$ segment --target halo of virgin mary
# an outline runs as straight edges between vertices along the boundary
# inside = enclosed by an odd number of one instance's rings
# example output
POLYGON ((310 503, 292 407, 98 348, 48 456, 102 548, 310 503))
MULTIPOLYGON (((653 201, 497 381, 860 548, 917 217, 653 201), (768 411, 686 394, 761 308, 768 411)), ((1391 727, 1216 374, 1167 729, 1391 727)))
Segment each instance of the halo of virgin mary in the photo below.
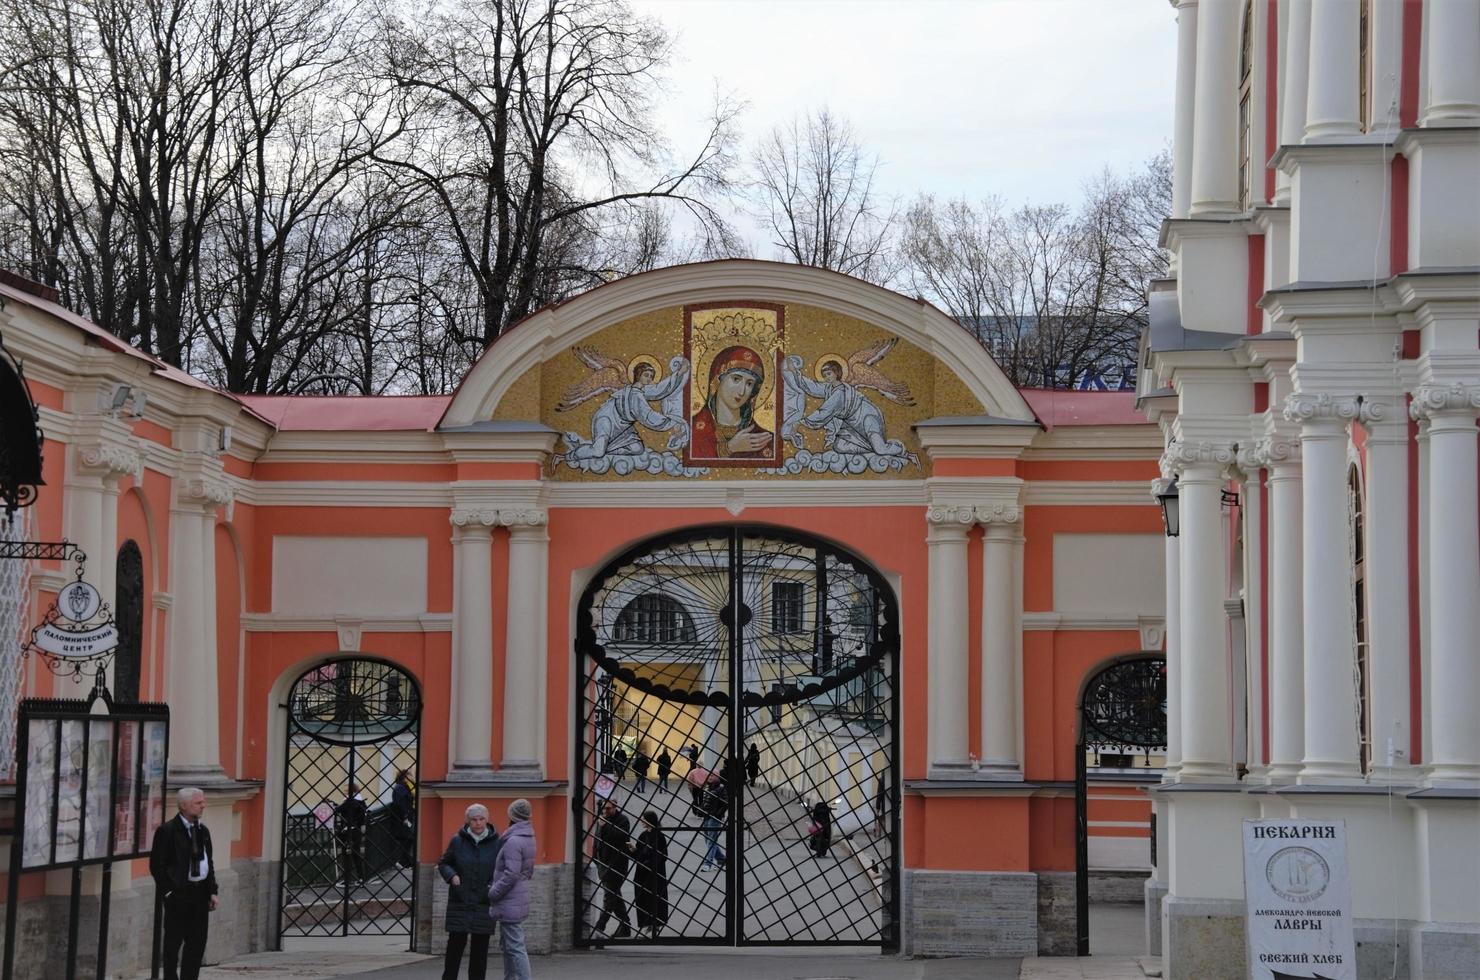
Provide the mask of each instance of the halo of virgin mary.
POLYGON ((711 360, 704 405, 691 419, 690 458, 696 461, 753 460, 773 460, 775 452, 775 435, 754 420, 755 404, 765 380, 765 365, 761 355, 747 346, 735 345, 723 349, 711 360))

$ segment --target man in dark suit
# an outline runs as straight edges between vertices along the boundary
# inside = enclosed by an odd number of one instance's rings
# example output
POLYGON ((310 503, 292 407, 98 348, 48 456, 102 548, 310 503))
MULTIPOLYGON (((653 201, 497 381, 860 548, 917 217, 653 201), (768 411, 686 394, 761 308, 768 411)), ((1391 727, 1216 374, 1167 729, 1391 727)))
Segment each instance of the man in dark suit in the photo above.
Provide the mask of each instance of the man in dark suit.
POLYGON ((218 890, 210 832, 201 821, 205 805, 204 791, 188 786, 177 793, 178 816, 160 825, 154 834, 150 857, 150 871, 163 898, 164 914, 163 958, 165 980, 197 980, 208 936, 209 913, 218 907, 218 890))
POLYGON ((343 857, 343 879, 346 886, 364 883, 366 875, 366 864, 364 856, 364 837, 368 814, 368 806, 361 796, 357 784, 350 781, 346 798, 336 809, 337 829, 343 857))

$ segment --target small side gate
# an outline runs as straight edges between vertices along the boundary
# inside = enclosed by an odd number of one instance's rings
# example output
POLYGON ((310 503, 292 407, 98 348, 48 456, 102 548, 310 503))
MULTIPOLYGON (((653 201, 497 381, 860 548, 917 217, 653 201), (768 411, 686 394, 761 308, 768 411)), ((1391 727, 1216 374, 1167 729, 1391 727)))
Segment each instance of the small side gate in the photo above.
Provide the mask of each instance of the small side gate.
POLYGON ((899 861, 897 717, 898 614, 893 592, 877 571, 850 553, 807 535, 767 527, 719 526, 685 530, 636 547, 600 571, 582 596, 577 618, 578 752, 574 801, 580 836, 575 942, 581 946, 633 943, 740 945, 897 945, 899 861))
POLYGON ((279 936, 406 935, 414 949, 416 812, 415 798, 393 790, 398 775, 405 773, 412 788, 417 783, 421 702, 415 679, 393 664, 365 658, 331 660, 300 675, 288 697, 279 936))

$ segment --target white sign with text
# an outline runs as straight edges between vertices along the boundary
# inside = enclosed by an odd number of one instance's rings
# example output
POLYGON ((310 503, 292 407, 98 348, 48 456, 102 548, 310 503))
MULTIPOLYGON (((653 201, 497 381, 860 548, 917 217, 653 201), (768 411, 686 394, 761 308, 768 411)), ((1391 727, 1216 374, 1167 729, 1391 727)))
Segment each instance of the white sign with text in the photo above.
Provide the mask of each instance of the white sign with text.
POLYGON ((1357 977, 1348 867, 1346 830, 1344 820, 1244 820, 1243 835, 1249 974, 1255 980, 1353 980, 1357 977))

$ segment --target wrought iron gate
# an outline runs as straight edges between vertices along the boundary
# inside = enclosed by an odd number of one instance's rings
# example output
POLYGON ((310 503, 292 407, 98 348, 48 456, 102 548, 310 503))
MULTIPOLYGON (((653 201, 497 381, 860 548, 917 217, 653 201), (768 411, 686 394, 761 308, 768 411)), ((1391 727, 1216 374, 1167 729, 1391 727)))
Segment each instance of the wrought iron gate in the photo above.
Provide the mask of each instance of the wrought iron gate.
POLYGON ((892 589, 869 564, 816 538, 770 527, 721 526, 685 530, 636 547, 602 569, 582 595, 577 621, 579 755, 575 799, 580 837, 576 944, 647 943, 739 945, 800 944, 897 945, 899 861, 897 717, 898 613, 892 589))
POLYGON ((375 659, 335 659, 303 673, 289 693, 278 936, 407 935, 414 949, 416 886, 416 806, 414 793, 418 772, 421 701, 415 680, 398 667, 375 659), (394 783, 404 774, 406 789, 397 790, 394 783))
POLYGON ((1094 753, 1098 761, 1105 752, 1121 756, 1132 753, 1141 755, 1149 767, 1151 754, 1166 752, 1167 730, 1166 699, 1166 659, 1158 654, 1137 654, 1117 659, 1096 672, 1085 685, 1081 698, 1079 733, 1076 748, 1076 953, 1081 956, 1089 955, 1088 818, 1088 754, 1094 753))

